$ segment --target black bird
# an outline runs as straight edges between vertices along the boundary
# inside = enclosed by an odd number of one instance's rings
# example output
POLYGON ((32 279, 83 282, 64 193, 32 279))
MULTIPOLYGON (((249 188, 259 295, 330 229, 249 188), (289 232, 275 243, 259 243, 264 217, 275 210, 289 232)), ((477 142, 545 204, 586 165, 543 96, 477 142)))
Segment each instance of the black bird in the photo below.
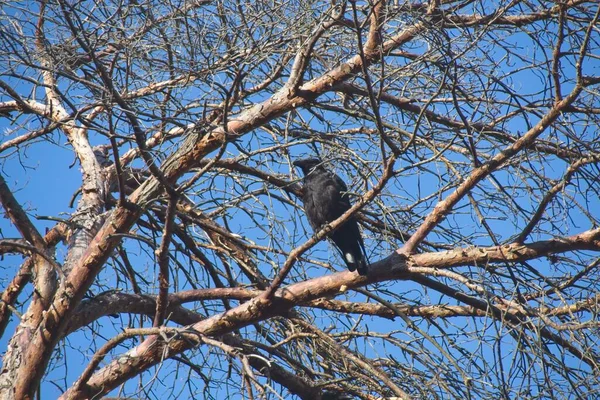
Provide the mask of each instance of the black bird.
MULTIPOLYGON (((351 207, 347 187, 341 178, 323 167, 321 160, 314 158, 296 160, 293 164, 301 169, 304 174, 304 183, 302 197, 307 218, 311 226, 315 232, 319 230, 325 225, 333 221, 342 215, 351 207)), ((358 270, 359 275, 367 275, 368 262, 363 242, 356 219, 352 216, 334 232, 330 233, 329 237, 341 253, 343 259, 350 271, 358 270)))

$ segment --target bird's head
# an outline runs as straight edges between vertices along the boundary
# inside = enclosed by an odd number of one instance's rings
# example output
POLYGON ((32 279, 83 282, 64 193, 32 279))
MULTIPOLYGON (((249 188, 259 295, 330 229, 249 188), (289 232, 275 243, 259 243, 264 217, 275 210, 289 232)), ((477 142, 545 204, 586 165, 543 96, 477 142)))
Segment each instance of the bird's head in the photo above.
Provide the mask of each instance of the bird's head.
POLYGON ((294 165, 300 168, 304 174, 304 175, 308 175, 315 167, 318 167, 322 165, 322 161, 320 159, 316 158, 308 158, 306 159, 302 159, 294 161, 293 164, 294 165))

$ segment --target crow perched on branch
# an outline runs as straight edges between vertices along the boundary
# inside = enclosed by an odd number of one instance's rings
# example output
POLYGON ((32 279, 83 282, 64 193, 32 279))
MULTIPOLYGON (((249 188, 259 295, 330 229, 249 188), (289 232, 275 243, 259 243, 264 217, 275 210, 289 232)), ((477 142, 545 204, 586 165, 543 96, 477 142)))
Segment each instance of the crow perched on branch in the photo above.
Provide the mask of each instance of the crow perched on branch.
MULTIPOLYGON (((301 169, 305 176, 302 197, 307 218, 311 226, 315 232, 319 230, 325 225, 337 219, 351 207, 347 187, 341 178, 323 167, 321 160, 314 158, 296 160, 293 164, 301 169)), ((356 219, 352 216, 336 230, 329 234, 329 238, 339 250, 345 263, 350 271, 358 270, 359 275, 367 275, 368 262, 363 242, 356 219)))

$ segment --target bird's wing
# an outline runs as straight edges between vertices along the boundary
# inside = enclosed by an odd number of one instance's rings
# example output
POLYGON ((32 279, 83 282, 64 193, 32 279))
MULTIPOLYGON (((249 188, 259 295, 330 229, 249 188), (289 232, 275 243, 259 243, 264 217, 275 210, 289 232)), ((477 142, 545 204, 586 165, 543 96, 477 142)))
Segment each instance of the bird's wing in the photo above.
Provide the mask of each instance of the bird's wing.
POLYGON ((340 192, 347 192, 347 186, 345 183, 338 175, 331 173, 331 177, 337 187, 339 188, 340 192))
POLYGON ((335 188, 334 190, 337 191, 337 195, 335 196, 335 200, 338 206, 341 211, 338 216, 342 214, 348 210, 351 206, 348 191, 347 185, 345 183, 338 175, 332 174, 332 183, 335 188))

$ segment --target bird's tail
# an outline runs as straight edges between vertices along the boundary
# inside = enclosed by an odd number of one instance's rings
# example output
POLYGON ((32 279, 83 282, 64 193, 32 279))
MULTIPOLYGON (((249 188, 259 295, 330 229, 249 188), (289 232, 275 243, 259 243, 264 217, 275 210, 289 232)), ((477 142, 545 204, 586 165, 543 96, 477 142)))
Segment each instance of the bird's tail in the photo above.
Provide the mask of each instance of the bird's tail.
POLYGON ((357 270, 360 276, 366 276, 368 271, 368 267, 369 263, 368 262, 365 258, 361 258, 359 263, 357 265, 357 270))
POLYGON ((347 266, 350 271, 358 271, 359 275, 366 276, 368 269, 368 261, 365 255, 364 250, 358 249, 358 251, 347 250, 343 252, 343 258, 347 266))

